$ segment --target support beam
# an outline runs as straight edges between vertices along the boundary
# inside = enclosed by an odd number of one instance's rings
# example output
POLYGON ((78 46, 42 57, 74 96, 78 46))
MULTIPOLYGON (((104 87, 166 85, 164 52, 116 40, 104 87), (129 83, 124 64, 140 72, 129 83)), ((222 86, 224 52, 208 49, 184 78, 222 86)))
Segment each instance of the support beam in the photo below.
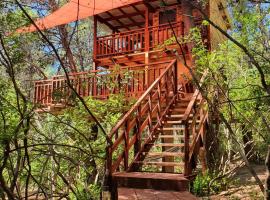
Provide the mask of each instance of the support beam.
POLYGON ((114 19, 116 18, 108 11, 105 13, 109 15, 111 19, 116 20, 121 26, 122 27, 127 28, 125 29, 130 30, 129 26, 125 25, 123 22, 118 19, 114 19))
MULTIPOLYGON (((127 16, 129 19, 131 21, 133 22, 131 23, 137 24, 137 22, 131 17, 129 17, 128 16, 130 14, 128 14, 121 8, 119 8, 119 9, 124 16, 127 16)), ((140 28, 143 26, 141 25, 137 26, 140 28)))
POLYGON ((149 27, 149 11, 148 6, 145 11, 145 51, 149 51, 150 43, 149 27))
POLYGON ((113 26, 101 17, 97 15, 96 14, 97 20, 101 23, 102 23, 106 25, 112 30, 116 32, 120 32, 119 31, 116 27, 113 26))
POLYGON ((155 10, 148 1, 144 0, 143 3, 145 6, 149 11, 150 12, 155 12, 155 10))
MULTIPOLYGON (((144 19, 144 12, 142 11, 140 11, 136 8, 137 9, 135 13, 128 13, 124 12, 126 13, 122 15, 114 16, 114 18, 109 17, 103 18, 104 20, 109 21, 118 20, 124 18, 129 18, 137 16, 142 16, 144 19)), ((118 9, 122 11, 120 12, 124 11, 122 8, 118 9)))
MULTIPOLYGON (((94 61, 97 57, 97 16, 94 16, 94 28, 93 35, 94 39, 93 44, 94 42, 93 47, 93 59, 94 61)), ((95 68, 94 70, 96 70, 95 68)))
POLYGON ((131 6, 135 11, 136 9, 136 12, 140 13, 140 14, 144 19, 145 17, 143 13, 141 13, 141 12, 135 5, 131 5, 131 6))
POLYGON ((146 88, 150 87, 149 86, 149 51, 148 51, 146 52, 145 53, 145 78, 146 76, 144 86, 146 88))
POLYGON ((124 27, 120 26, 117 26, 114 28, 119 29, 129 27, 137 26, 141 26, 144 25, 144 22, 138 22, 140 23, 136 22, 138 23, 133 24, 135 23, 126 24, 124 27))

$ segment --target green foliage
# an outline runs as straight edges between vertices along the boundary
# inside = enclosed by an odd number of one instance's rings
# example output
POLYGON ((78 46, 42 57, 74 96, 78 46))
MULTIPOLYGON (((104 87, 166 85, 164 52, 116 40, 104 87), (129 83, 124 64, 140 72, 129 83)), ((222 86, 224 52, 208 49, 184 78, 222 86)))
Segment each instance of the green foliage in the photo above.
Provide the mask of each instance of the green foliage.
POLYGON ((198 174, 192 184, 192 190, 191 188, 192 193, 193 193, 198 196, 207 196, 211 194, 215 194, 227 189, 229 182, 229 180, 225 177, 218 178, 218 174, 214 173, 210 173, 208 172, 204 175, 203 175, 200 173, 198 174))
POLYGON ((71 192, 70 197, 71 199, 86 200, 96 200, 100 199, 100 194, 101 190, 100 186, 93 184, 91 184, 87 189, 82 185, 77 186, 76 189, 76 195, 72 193, 71 192))

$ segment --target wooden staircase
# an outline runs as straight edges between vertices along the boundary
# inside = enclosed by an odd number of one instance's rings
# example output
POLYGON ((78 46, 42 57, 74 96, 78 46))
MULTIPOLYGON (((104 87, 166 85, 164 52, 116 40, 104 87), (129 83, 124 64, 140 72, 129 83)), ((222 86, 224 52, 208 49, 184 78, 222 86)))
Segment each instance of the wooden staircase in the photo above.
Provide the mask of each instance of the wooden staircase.
MULTIPOLYGON (((194 177, 198 159, 200 150, 204 150, 205 138, 205 132, 208 115, 206 103, 198 90, 194 90, 189 84, 181 82, 177 76, 177 60, 151 63, 145 65, 126 67, 116 72, 110 71, 106 72, 102 71, 95 71, 73 74, 69 78, 75 91, 82 97, 86 97, 91 96, 96 99, 106 99, 111 94, 118 94, 122 89, 127 97, 139 97, 137 101, 132 107, 117 123, 108 136, 106 167, 106 173, 103 187, 106 194, 110 193, 112 199, 118 199, 118 194, 124 195, 128 194, 127 190, 141 193, 142 199, 152 199, 145 193, 150 192, 153 197, 163 191, 175 191, 176 196, 187 196, 189 188, 189 183, 194 177), (116 83, 114 88, 108 89, 107 84, 111 82, 116 83), (125 71, 128 71, 130 76, 125 82, 125 71), (99 84, 99 80, 103 80, 99 84), (146 195, 144 198, 142 194, 146 195)), ((61 76, 57 76, 50 80, 37 81, 35 84, 35 96, 34 101, 41 106, 41 111, 56 111, 67 106, 72 106, 72 90, 66 85, 67 79, 61 76)), ((200 161, 201 169, 205 169, 205 161, 201 156, 200 161)), ((189 195, 186 199, 195 199, 189 195)), ((204 78, 203 74, 201 84, 204 78)))
MULTIPOLYGON (((185 91, 185 84, 178 82, 176 60, 173 60, 167 67, 159 77, 153 83, 134 105, 117 124, 112 130, 109 136, 111 143, 107 149, 106 172, 106 180, 104 184, 105 188, 111 192, 112 199, 117 199, 119 188, 127 188, 180 191, 188 191, 189 187, 189 182, 194 176, 194 171, 197 165, 197 159, 200 150, 204 149, 204 143, 206 123, 208 115, 206 104, 199 91, 189 92, 185 91)), ((205 161, 201 158, 201 165, 205 165, 205 161)))

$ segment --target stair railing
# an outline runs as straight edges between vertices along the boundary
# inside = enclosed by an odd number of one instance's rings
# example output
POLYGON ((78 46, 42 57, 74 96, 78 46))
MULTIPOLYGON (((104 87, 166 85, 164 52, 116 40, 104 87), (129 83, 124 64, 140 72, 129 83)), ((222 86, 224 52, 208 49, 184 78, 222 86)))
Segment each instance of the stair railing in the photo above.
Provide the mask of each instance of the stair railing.
MULTIPOLYGON (((192 167, 191 163, 193 156, 197 156, 199 153, 200 146, 204 144, 205 134, 205 127, 206 121, 208 118, 208 114, 206 101, 203 99, 202 95, 199 90, 200 89, 196 89, 188 105, 183 117, 183 124, 185 125, 184 140, 184 161, 185 159, 184 174, 186 176, 190 176, 192 172, 192 167), (192 135, 192 140, 190 144, 190 141, 190 135, 192 135)), ((202 85, 206 77, 207 73, 207 70, 203 75, 200 81, 200 86, 202 85)))
POLYGON ((128 171, 132 165, 136 157, 138 156, 148 139, 152 137, 155 132, 161 125, 161 124, 169 110, 170 106, 175 102, 178 93, 177 66, 176 60, 170 61, 170 63, 159 77, 153 83, 116 125, 110 133, 109 137, 112 141, 113 144, 108 148, 107 169, 110 175, 116 171, 128 171), (143 142, 142 135, 144 132, 148 132, 148 136, 143 142))

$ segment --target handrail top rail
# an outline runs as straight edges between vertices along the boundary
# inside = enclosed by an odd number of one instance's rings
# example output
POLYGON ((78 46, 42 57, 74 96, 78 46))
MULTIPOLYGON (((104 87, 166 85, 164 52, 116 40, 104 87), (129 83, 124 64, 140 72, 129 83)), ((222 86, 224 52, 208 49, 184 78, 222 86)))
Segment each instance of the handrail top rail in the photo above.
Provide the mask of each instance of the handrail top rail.
POLYGON ((129 116, 132 113, 138 108, 141 103, 153 89, 163 77, 166 74, 173 64, 175 64, 176 60, 175 58, 174 60, 172 60, 165 70, 159 77, 159 78, 155 80, 152 84, 145 92, 137 101, 131 108, 118 122, 112 129, 110 132, 108 137, 111 139, 116 131, 120 128, 129 116))
MULTIPOLYGON (((121 32, 108 35, 102 36, 98 36, 97 39, 99 39, 97 40, 111 37, 115 36, 113 37, 122 36, 128 34, 134 33, 138 32, 143 31, 146 29, 144 28, 140 28, 138 29, 137 29, 121 32)), ((162 24, 154 26, 149 26, 148 29, 149 29, 157 28, 162 27, 160 28, 172 25, 173 26, 177 24, 181 24, 182 22, 182 21, 180 22, 175 22, 162 24)))
MULTIPOLYGON (((170 60, 166 61, 154 62, 153 63, 145 64, 136 65, 132 66, 128 66, 120 67, 121 71, 124 70, 130 70, 132 71, 132 68, 142 67, 147 66, 151 66, 155 65, 162 64, 170 63, 172 61, 170 60)), ((79 76, 82 75, 93 74, 98 75, 97 73, 107 72, 109 71, 113 71, 110 69, 103 69, 101 70, 93 70, 81 72, 71 73, 70 72, 69 77, 79 76)), ((55 80, 61 80, 61 78, 65 80, 66 78, 66 76, 64 75, 56 75, 49 79, 37 80, 34 81, 35 83, 48 82, 55 80)), ((134 71, 138 71, 141 69, 136 69, 138 70, 133 70, 134 71)), ((107 75, 108 74, 103 74, 105 75, 107 75)), ((101 75, 103 75, 102 74, 98 74, 101 75)))
MULTIPOLYGON (((188 105, 183 117, 183 120, 184 122, 187 121, 193 107, 195 103, 199 96, 200 92, 198 88, 197 88, 194 93, 191 99, 191 100, 188 105)), ((199 84, 201 87, 208 73, 207 69, 203 74, 200 80, 199 84)))

